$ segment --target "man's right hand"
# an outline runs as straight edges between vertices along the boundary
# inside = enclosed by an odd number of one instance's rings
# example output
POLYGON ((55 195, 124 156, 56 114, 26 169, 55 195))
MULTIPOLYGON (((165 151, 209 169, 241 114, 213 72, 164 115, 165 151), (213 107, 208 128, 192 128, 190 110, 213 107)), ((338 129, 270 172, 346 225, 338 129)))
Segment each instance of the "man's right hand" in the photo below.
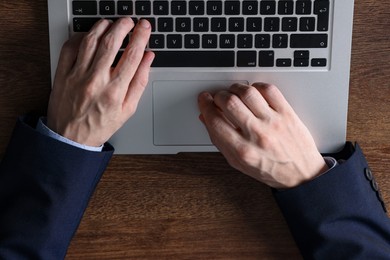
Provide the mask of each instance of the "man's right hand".
POLYGON ((291 188, 314 178, 328 169, 327 165, 319 152, 309 131, 298 117, 281 93, 275 86, 262 83, 256 83, 251 86, 236 84, 225 91, 220 91, 213 95, 206 92, 199 94, 199 106, 201 113, 200 119, 205 125, 214 144, 233 167, 250 176, 274 188, 291 188))

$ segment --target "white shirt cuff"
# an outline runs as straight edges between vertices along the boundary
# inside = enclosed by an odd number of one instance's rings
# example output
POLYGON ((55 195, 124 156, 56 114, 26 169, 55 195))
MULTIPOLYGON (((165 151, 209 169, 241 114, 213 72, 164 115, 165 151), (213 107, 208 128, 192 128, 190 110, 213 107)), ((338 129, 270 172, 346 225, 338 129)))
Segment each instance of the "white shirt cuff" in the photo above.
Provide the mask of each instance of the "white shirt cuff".
POLYGON ((55 139, 57 140, 68 144, 85 150, 96 152, 101 152, 103 148, 103 145, 97 147, 85 145, 75 142, 60 135, 56 133, 46 126, 46 118, 42 117, 38 120, 38 122, 36 128, 37 131, 45 135, 55 139))

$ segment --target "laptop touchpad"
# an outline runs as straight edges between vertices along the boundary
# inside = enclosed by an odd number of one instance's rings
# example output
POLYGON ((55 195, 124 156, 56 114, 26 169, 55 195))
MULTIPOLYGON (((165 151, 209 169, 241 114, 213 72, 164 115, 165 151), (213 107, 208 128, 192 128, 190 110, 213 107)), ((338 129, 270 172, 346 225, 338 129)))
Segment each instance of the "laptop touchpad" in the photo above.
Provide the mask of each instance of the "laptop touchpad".
POLYGON ((237 82, 248 84, 246 81, 155 81, 153 84, 153 113, 154 141, 154 145, 175 145, 179 146, 198 145, 212 145, 204 125, 199 120, 199 111, 197 101, 198 94, 203 91, 215 91, 221 89, 225 89, 237 82))

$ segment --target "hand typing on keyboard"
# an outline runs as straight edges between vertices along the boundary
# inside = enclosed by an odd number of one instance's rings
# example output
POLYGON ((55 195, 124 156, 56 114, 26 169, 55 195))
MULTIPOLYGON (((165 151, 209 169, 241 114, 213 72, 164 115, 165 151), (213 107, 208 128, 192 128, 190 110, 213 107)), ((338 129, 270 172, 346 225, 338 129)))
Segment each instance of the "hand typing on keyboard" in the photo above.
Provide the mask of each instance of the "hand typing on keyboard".
POLYGON ((327 170, 328 168, 323 158, 317 149, 312 136, 278 89, 274 86, 261 83, 256 83, 250 86, 235 84, 226 91, 221 91, 213 95, 207 92, 201 93, 198 100, 201 113, 200 119, 205 125, 214 144, 221 152, 232 166, 242 172, 274 188, 290 188, 312 179, 327 170))
POLYGON ((114 23, 107 20, 99 20, 87 34, 77 34, 64 44, 61 54, 48 107, 48 127, 62 136, 79 143, 91 146, 100 146, 110 138, 114 132, 118 130, 134 113, 144 89, 147 85, 150 67, 154 57, 153 52, 145 52, 145 48, 149 39, 152 27, 148 21, 142 20, 135 26, 132 37, 122 57, 115 68, 111 67, 122 44, 123 40, 134 27, 134 22, 129 18, 123 18, 114 23))

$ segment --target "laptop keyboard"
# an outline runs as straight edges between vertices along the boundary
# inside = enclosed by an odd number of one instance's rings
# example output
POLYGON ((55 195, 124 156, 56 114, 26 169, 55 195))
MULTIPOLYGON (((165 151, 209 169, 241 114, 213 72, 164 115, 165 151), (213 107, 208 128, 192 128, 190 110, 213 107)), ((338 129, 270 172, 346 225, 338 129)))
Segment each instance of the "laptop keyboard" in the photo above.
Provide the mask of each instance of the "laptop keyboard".
MULTIPOLYGON (((133 20, 146 19, 152 24, 152 34, 147 48, 153 50, 156 56, 152 67, 189 67, 258 68, 274 70, 323 70, 329 68, 331 19, 330 21, 333 0, 284 0, 274 1, 270 0, 254 1, 247 0, 241 1, 230 0, 224 1, 213 0, 209 1, 188 0, 184 1, 177 0, 169 1, 160 0, 154 1, 92 1, 69 1, 71 9, 71 22, 72 33, 89 31, 95 22, 102 18, 115 20, 124 16, 130 16, 133 20)), ((131 33, 125 40, 115 62, 118 61, 131 36, 131 33)))

